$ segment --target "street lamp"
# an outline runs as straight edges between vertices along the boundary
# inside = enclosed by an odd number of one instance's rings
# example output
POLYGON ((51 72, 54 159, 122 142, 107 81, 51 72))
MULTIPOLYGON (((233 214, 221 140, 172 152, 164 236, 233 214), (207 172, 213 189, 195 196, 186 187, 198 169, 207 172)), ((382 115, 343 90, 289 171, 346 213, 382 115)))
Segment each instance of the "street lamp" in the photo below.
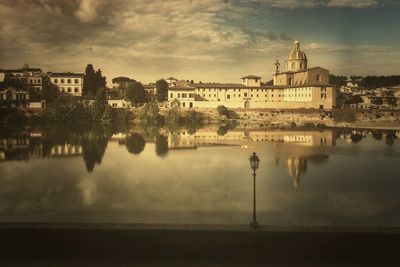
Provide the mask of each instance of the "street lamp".
POLYGON ((253 171, 253 217, 252 215, 253 220, 250 223, 250 227, 254 229, 256 229, 260 227, 258 221, 257 223, 256 214, 256 171, 258 168, 260 160, 254 151, 253 154, 249 157, 250 165, 253 171))

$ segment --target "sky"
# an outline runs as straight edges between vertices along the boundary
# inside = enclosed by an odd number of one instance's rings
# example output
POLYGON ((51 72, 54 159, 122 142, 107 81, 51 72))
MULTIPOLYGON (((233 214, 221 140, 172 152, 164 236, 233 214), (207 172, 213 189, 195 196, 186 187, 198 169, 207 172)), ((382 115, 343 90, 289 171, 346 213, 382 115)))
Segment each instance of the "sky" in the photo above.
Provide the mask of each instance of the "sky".
POLYGON ((48 0, 0 0, 0 69, 18 68, 25 64, 47 71, 60 72, 84 72, 87 63, 93 64, 95 69, 100 68, 109 81, 116 76, 126 76, 146 83, 173 76, 177 78, 206 82, 240 82, 240 77, 251 74, 261 76, 264 81, 272 79, 273 63, 277 58, 282 65, 295 40, 300 41, 301 47, 307 54, 309 67, 320 66, 329 69, 333 75, 387 75, 400 74, 400 1, 392 0, 232 0, 48 0))

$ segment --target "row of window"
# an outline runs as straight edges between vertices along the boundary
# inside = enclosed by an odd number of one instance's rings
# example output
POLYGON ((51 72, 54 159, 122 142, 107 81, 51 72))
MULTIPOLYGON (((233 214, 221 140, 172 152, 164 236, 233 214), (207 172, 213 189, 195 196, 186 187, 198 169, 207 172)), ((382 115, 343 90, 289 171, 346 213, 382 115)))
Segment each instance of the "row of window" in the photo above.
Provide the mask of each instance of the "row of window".
MULTIPOLYGON (((72 79, 65 79, 60 79, 60 83, 62 84, 65 83, 65 80, 66 80, 66 83, 70 84, 71 82, 72 84, 72 79)), ((59 79, 54 79, 53 82, 57 84, 58 82, 59 84, 59 79)), ((79 79, 74 79, 74 83, 77 84, 79 83, 79 79)))
MULTIPOLYGON (((190 98, 194 98, 195 94, 191 93, 184 93, 180 94, 182 93, 177 93, 177 98, 185 98, 189 97, 190 98)), ((170 93, 170 98, 173 98, 173 93, 170 93)))
MULTIPOLYGON (((177 93, 177 98, 187 98, 189 95, 189 98, 193 98, 195 94, 193 94, 181 93, 183 94, 177 93)), ((260 95, 258 94, 255 95, 251 94, 250 93, 250 97, 260 97, 260 95)), ((231 95, 229 94, 226 95, 227 99, 231 99, 231 95)), ((248 93, 244 93, 243 96, 244 97, 248 97, 248 93)), ((170 93, 170 98, 173 98, 173 93, 170 93)), ((200 96, 205 97, 206 97, 206 94, 203 94, 200 96)), ((241 94, 238 94, 237 97, 241 98, 241 94)), ((208 94, 208 97, 212 97, 212 94, 208 94)), ((217 97, 217 94, 213 94, 214 97, 217 97)), ((265 94, 265 97, 268 98, 268 94, 265 94)), ((236 97, 236 94, 233 94, 233 97, 236 97)), ((271 97, 274 97, 274 94, 271 94, 271 97)), ((281 97, 281 94, 279 94, 278 97, 281 97)), ((311 94, 310 95, 311 97, 311 94)))
POLYGON ((29 79, 29 83, 32 83, 30 84, 35 83, 41 83, 41 79, 29 79))
POLYGON ((311 93, 309 94, 285 94, 285 97, 311 97, 311 93))
MULTIPOLYGON (((7 94, 2 94, 2 97, 0 97, 4 100, 13 100, 13 94, 11 92, 7 92, 7 94)), ((22 94, 17 94, 19 93, 15 94, 15 99, 18 100, 24 100, 28 99, 27 96, 28 95, 24 93, 22 94)))
POLYGON ((249 89, 245 88, 241 89, 213 89, 208 88, 210 89, 204 88, 206 89, 196 89, 196 91, 203 92, 205 92, 207 89, 210 93, 213 90, 215 92, 218 90, 220 91, 225 90, 229 91, 233 90, 233 92, 237 92, 236 91, 240 92, 242 90, 251 90, 249 91, 253 92, 253 90, 256 92, 264 92, 268 90, 272 92, 274 92, 274 90, 280 90, 282 89, 249 89))
POLYGON ((64 92, 73 93, 71 92, 79 93, 80 91, 78 87, 73 88, 73 89, 69 87, 67 88, 61 87, 61 91, 64 92))

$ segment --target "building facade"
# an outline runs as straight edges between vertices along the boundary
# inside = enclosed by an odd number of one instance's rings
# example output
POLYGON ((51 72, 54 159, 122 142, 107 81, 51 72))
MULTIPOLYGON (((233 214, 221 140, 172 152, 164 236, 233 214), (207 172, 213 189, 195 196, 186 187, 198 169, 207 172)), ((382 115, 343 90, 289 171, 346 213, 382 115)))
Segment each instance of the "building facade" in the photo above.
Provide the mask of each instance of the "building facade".
POLYGON ((29 94, 26 90, 16 89, 10 87, 0 91, 0 107, 5 108, 25 108, 29 107, 29 94))
POLYGON ((59 92, 69 93, 70 94, 74 96, 82 96, 83 90, 83 82, 84 74, 80 73, 73 73, 67 72, 69 73, 48 73, 49 78, 52 85, 57 88, 59 92))
POLYGON ((14 86, 23 90, 29 92, 31 99, 39 100, 42 93, 43 85, 43 74, 41 68, 30 68, 26 63, 22 68, 18 69, 7 69, 2 71, 3 80, 6 81, 14 86))
POLYGON ((168 99, 170 104, 177 101, 182 108, 215 108, 221 105, 231 108, 258 109, 256 108, 293 109, 305 108, 314 109, 332 109, 336 103, 336 95, 335 88, 329 84, 329 71, 321 67, 307 68, 308 61, 304 52, 300 50, 300 42, 295 42, 293 49, 290 51, 286 59, 286 72, 280 72, 280 62, 275 62, 274 84, 270 86, 263 85, 261 81, 261 77, 252 75, 241 77, 241 84, 203 83, 189 83, 185 85, 180 85, 170 86, 168 92, 168 99))

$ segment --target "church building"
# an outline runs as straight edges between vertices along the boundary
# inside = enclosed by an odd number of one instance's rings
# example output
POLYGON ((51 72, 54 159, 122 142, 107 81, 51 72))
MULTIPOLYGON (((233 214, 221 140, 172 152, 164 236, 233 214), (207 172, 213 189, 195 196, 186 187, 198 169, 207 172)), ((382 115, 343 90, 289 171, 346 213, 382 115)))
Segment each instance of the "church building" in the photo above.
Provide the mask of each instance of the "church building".
POLYGON ((316 109, 332 109, 336 103, 336 99, 335 88, 329 84, 329 71, 323 68, 319 67, 308 68, 308 60, 305 52, 300 49, 300 44, 297 40, 286 58, 286 71, 280 72, 280 64, 278 60, 274 63, 273 85, 266 85, 262 83, 261 77, 253 75, 243 76, 240 83, 188 83, 184 85, 177 84, 169 87, 168 92, 168 100, 170 104, 177 101, 182 108, 215 108, 222 104, 228 108, 261 109, 269 108, 278 109, 297 109, 301 108, 316 109))

